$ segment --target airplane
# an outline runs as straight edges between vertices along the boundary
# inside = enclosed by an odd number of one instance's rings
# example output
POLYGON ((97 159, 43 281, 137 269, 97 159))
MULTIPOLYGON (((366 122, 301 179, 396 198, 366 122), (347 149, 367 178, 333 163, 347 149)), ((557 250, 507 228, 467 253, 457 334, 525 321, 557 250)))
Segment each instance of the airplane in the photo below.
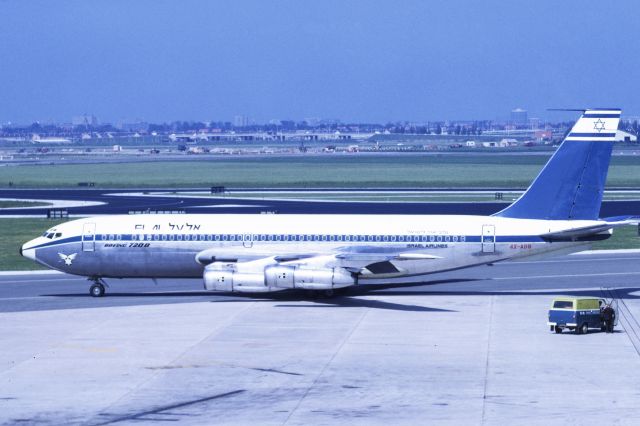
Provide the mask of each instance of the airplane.
POLYGON ((91 281, 90 294, 95 297, 104 296, 106 278, 202 278, 205 290, 231 292, 261 293, 293 289, 320 291, 329 296, 334 290, 367 283, 390 282, 399 278, 412 277, 529 256, 565 253, 582 250, 592 242, 609 238, 615 227, 639 223, 636 216, 599 219, 599 213, 614 140, 621 113, 620 109, 585 109, 562 143, 523 195, 506 208, 490 216, 454 215, 295 215, 279 214, 233 215, 179 214, 118 215, 78 219, 53 227, 21 247, 20 254, 47 267, 75 275, 86 276, 91 281))

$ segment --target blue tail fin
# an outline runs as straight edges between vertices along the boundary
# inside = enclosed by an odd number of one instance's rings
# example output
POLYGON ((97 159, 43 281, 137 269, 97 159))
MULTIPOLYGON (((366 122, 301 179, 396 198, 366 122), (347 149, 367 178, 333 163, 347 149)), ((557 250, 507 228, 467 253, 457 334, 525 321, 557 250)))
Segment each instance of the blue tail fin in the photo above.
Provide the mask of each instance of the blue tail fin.
POLYGON ((499 217, 557 220, 593 220, 598 218, 611 155, 613 145, 621 113, 620 109, 593 109, 585 111, 552 157, 524 194, 507 208, 494 215, 499 217))

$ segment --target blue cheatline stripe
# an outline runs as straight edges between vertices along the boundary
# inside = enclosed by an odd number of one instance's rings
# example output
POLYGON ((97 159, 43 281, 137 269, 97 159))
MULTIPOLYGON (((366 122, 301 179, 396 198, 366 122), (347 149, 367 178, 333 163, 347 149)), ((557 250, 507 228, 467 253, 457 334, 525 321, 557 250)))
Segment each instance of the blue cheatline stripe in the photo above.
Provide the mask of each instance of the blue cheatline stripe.
POLYGON ((594 138, 600 137, 604 138, 605 137, 609 138, 611 137, 615 137, 616 133, 571 133, 567 136, 570 137, 596 137, 594 138))
MULTIPOLYGON (((482 241, 482 235, 470 235, 466 236, 458 235, 423 235, 419 236, 401 235, 341 235, 319 234, 251 234, 253 243, 304 242, 320 243, 324 242, 337 243, 385 243, 400 244, 423 243, 478 243, 482 241)), ((206 243, 235 242, 240 243, 244 241, 237 237, 245 234, 189 234, 195 236, 202 236, 208 239, 177 239, 178 235, 182 236, 188 234, 120 234, 118 239, 106 239, 97 234, 95 241, 115 244, 123 242, 139 242, 172 243, 193 242, 206 243), (145 238, 158 236, 158 240, 145 238), (169 235, 174 237, 170 239, 169 235)), ((497 243, 512 243, 519 242, 534 243, 546 241, 538 236, 524 235, 512 235, 510 236, 487 236, 490 242, 493 237, 497 243)), ((83 241, 81 236, 75 236, 42 244, 31 248, 36 249, 83 241)))
POLYGON ((621 114, 622 113, 614 113, 612 114, 585 114, 581 117, 584 118, 619 118, 621 114))
POLYGON ((76 237, 71 237, 60 240, 57 240, 49 242, 33 247, 31 248, 41 248, 56 245, 67 244, 65 243, 80 242, 82 237, 78 236, 74 236, 76 237))

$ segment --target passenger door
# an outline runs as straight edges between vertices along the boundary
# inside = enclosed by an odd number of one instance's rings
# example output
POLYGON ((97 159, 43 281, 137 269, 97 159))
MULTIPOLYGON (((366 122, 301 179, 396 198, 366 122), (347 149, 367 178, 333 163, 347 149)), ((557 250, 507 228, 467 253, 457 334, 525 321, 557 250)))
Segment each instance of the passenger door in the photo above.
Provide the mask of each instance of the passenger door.
POLYGON ((482 244, 482 253, 495 253, 495 225, 482 225, 482 234, 481 238, 482 244))
POLYGON ((95 230, 96 226, 95 223, 86 223, 83 225, 82 242, 82 250, 85 252, 91 252, 95 251, 95 230))

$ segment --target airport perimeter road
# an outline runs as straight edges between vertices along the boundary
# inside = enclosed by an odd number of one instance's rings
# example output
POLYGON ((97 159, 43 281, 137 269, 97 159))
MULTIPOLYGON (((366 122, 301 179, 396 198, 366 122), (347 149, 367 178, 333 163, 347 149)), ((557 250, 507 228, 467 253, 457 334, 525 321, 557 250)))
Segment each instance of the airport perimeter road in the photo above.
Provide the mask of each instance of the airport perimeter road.
MULTIPOLYGON (((239 198, 179 196, 173 195, 156 195, 150 196, 143 192, 187 192, 195 189, 129 189, 125 190, 109 189, 0 189, 0 199, 47 200, 62 200, 76 202, 88 202, 89 205, 64 208, 70 215, 85 216, 108 214, 126 214, 132 211, 160 210, 165 211, 184 211, 188 213, 219 213, 248 214, 268 211, 289 214, 311 213, 320 214, 461 214, 490 215, 506 207, 510 203, 504 202, 359 202, 285 200, 268 199, 264 200, 239 198)), ((601 217, 636 215, 640 210, 640 201, 633 200, 623 201, 603 201, 600 213, 601 217)), ((45 216, 51 207, 29 208, 0 208, 0 216, 45 216)), ((321 194, 321 189, 313 192, 321 194)), ((385 191, 394 191, 392 187, 385 191)), ((407 189, 397 189, 403 192, 407 189)))
POLYGON ((429 281, 398 286, 362 287, 330 299, 311 299, 295 292, 256 297, 203 293, 199 280, 169 281, 111 280, 110 295, 102 299, 89 298, 84 280, 59 274, 0 276, 0 424, 131 424, 169 421, 181 424, 498 424, 639 424, 640 357, 633 342, 640 316, 640 254, 615 253, 567 256, 545 261, 504 263, 430 276, 429 281), (583 335, 549 333, 545 317, 551 298, 557 294, 602 295, 601 287, 611 287, 624 302, 627 321, 615 334, 595 332, 583 335))

